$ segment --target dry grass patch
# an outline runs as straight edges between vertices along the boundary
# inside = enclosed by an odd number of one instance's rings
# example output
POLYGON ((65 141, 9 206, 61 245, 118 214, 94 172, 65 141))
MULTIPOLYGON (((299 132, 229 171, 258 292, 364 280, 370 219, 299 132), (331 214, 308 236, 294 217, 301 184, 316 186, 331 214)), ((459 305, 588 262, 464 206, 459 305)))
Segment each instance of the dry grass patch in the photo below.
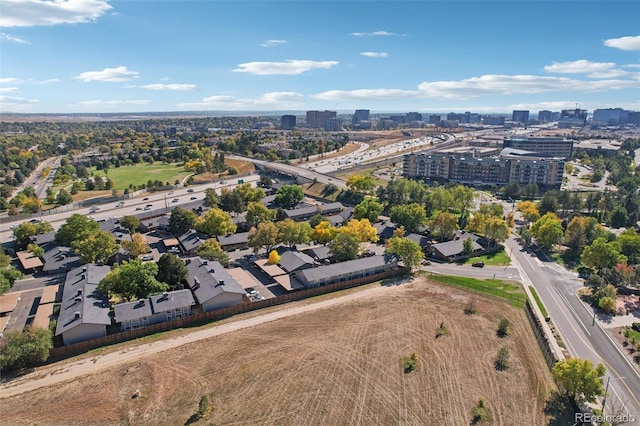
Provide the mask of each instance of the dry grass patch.
POLYGON ((212 409, 206 421, 217 425, 414 424, 462 425, 470 423, 472 409, 480 398, 484 400, 495 424, 546 424, 548 419, 543 412, 544 402, 555 386, 523 311, 506 304, 474 295, 476 315, 465 315, 463 311, 471 296, 463 291, 441 286, 418 278, 412 283, 392 288, 375 297, 367 297, 345 304, 295 316, 193 343, 75 381, 27 393, 3 401, 3 424, 135 424, 182 425, 196 412, 202 395, 207 395, 212 409), (499 372, 494 367, 496 349, 506 346, 511 354, 510 370, 499 372), (511 335, 504 340, 496 337, 495 326, 503 316, 511 321, 511 335), (415 352, 417 356, 415 372, 404 374, 402 359, 415 352), (444 320, 449 334, 436 340, 433 333, 444 320), (138 388, 141 396, 134 397, 138 388))

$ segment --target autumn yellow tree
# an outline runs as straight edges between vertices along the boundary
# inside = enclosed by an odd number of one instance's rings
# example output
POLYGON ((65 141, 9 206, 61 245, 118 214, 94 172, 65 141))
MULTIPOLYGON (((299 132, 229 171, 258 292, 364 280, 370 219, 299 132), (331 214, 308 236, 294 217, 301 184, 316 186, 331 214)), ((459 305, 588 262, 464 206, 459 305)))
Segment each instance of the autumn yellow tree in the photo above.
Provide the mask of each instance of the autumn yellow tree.
POLYGON ((326 220, 322 220, 320 223, 313 228, 310 234, 310 240, 316 242, 316 243, 325 245, 334 239, 336 235, 338 230, 333 226, 332 226, 330 222, 326 220))
POLYGON ((367 241, 374 242, 378 241, 378 233, 375 227, 373 227, 368 219, 353 219, 348 222, 348 224, 338 229, 338 232, 351 234, 357 237, 360 242, 365 242, 367 241))
POLYGON ((536 222, 540 217, 538 210, 536 206, 533 202, 529 201, 522 201, 517 204, 517 209, 522 215, 524 219, 531 223, 536 222))
POLYGON ((268 261, 268 263, 273 265, 278 264, 280 260, 280 256, 276 250, 272 250, 269 254, 268 261))

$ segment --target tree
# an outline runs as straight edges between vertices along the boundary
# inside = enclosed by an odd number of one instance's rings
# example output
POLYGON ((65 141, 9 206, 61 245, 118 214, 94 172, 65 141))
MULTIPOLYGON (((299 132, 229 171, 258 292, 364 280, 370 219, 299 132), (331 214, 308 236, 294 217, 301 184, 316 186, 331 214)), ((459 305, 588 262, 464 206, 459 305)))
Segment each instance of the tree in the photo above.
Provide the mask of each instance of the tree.
POLYGON ((80 255, 80 260, 84 263, 105 262, 118 251, 119 247, 114 237, 108 232, 99 230, 91 234, 80 240, 75 240, 70 244, 76 254, 80 255))
POLYGON ((359 242, 375 242, 379 240, 377 229, 371 225, 368 219, 351 219, 347 224, 338 229, 338 233, 348 233, 352 234, 357 238, 359 242))
POLYGON ((331 254, 338 262, 355 259, 358 253, 360 245, 360 242, 358 238, 355 234, 343 232, 338 232, 334 240, 330 243, 329 250, 331 254))
POLYGON ((253 249, 255 254, 263 247, 268 253, 278 242, 278 227, 272 222, 263 222, 252 228, 249 232, 247 245, 253 249))
POLYGON ((611 212, 609 216, 609 220, 613 228, 620 228, 625 226, 628 220, 628 215, 627 211, 624 206, 618 204, 611 212))
POLYGON ((479 422, 488 421, 492 418, 491 417, 483 399, 479 399, 478 403, 474 407, 471 412, 472 416, 472 424, 475 424, 479 422))
POLYGON ((202 258, 208 260, 216 260, 221 264, 226 267, 229 265, 229 257, 222 249, 218 241, 213 238, 209 238, 196 249, 196 254, 202 258))
POLYGON ((383 205, 374 199, 372 198, 366 198, 354 207, 353 212, 353 217, 357 219, 362 219, 366 218, 372 223, 377 222, 380 215, 384 209, 383 205))
POLYGON ((603 237, 596 239, 592 244, 586 247, 582 253, 581 258, 582 262, 587 266, 596 270, 599 271, 605 268, 612 268, 619 263, 626 263, 627 257, 620 253, 620 246, 618 242, 607 242, 603 237))
POLYGON ((36 244, 28 244, 27 249, 29 251, 39 258, 43 258, 45 252, 43 248, 36 244))
POLYGON ((431 220, 430 227, 434 235, 437 236, 442 240, 446 239, 448 240, 452 238, 455 231, 458 227, 458 224, 455 216, 449 213, 444 212, 440 212, 431 220))
POLYGON ((234 190, 234 192, 238 193, 246 205, 251 202, 256 202, 262 200, 266 195, 264 190, 260 188, 256 188, 252 187, 250 183, 245 183, 237 186, 234 190))
POLYGON ((198 411, 196 417, 199 419, 206 418, 208 415, 211 409, 208 397, 206 395, 202 395, 200 400, 199 402, 198 411))
POLYGON ((466 255, 471 255, 469 254, 473 253, 473 239, 470 237, 469 237, 465 239, 463 243, 463 253, 466 255))
POLYGON ((390 217, 391 221, 400 226, 402 226, 409 232, 415 232, 426 225, 428 221, 425 209, 421 204, 415 203, 393 206, 390 211, 390 217))
POLYGON ((533 202, 529 201, 522 201, 517 204, 517 210, 521 213, 523 218, 529 223, 533 223, 539 219, 540 215, 537 208, 533 202))
POLYGON ((543 196, 538 206, 538 210, 541 215, 543 215, 550 212, 554 213, 558 211, 559 204, 558 202, 557 195, 552 191, 547 191, 543 196))
POLYGON ((236 191, 230 191, 227 189, 223 189, 220 196, 220 201, 219 205, 221 209, 227 212, 241 213, 246 210, 246 204, 242 197, 240 193, 236 191))
POLYGON ((310 236, 310 240, 316 243, 325 245, 334 239, 338 231, 337 228, 333 227, 329 221, 323 220, 311 230, 310 236))
POLYGON ((23 331, 14 331, 6 333, 0 340, 0 370, 29 367, 34 366, 42 362, 46 361, 53 346, 52 341, 52 334, 50 330, 42 328, 29 326, 23 331))
POLYGON ((375 181, 373 177, 369 175, 362 175, 356 174, 350 176, 347 180, 347 187, 353 191, 359 193, 368 193, 372 191, 375 187, 375 181))
POLYGON ((577 403, 588 402, 592 403, 596 401, 596 396, 604 396, 603 379, 606 369, 602 364, 598 364, 595 368, 590 360, 575 358, 568 358, 558 362, 557 361, 552 370, 555 381, 559 383, 566 393, 569 398, 577 403))
POLYGON ((497 356, 495 360, 495 368, 498 370, 502 371, 508 369, 510 366, 510 353, 508 349, 504 347, 498 351, 498 352, 497 356))
POLYGON ((534 223, 531 228, 532 235, 536 240, 537 244, 544 249, 549 250, 562 239, 563 233, 561 222, 558 218, 555 213, 548 212, 534 223))
POLYGON ((277 191, 275 195, 274 203, 286 209, 291 208, 298 204, 304 197, 303 191, 301 187, 296 185, 282 185, 277 191))
POLYGON ((178 236, 183 234, 189 230, 194 228, 196 224, 198 217, 195 213, 189 210, 181 208, 175 208, 171 213, 169 219, 169 230, 173 235, 178 236))
POLYGON ((186 279, 188 274, 187 268, 181 259, 176 255, 169 253, 164 253, 159 259, 157 263, 157 272, 155 276, 158 281, 167 284, 170 289, 174 290, 183 289, 183 283, 186 279))
POLYGON ((15 238, 15 250, 24 250, 28 245, 31 241, 31 237, 40 234, 44 233, 53 232, 53 228, 51 224, 45 221, 37 223, 25 222, 19 225, 13 231, 13 235, 15 238))
POLYGON ((429 198, 427 188, 424 184, 404 178, 391 180, 386 187, 380 186, 376 192, 379 200, 385 203, 389 206, 412 203, 425 204, 429 198))
POLYGON ((72 197, 66 190, 62 189, 58 192, 58 193, 56 197, 56 203, 60 205, 65 205, 73 202, 73 198, 72 197))
POLYGON ((269 252, 268 260, 267 263, 273 265, 275 265, 279 263, 280 261, 280 256, 276 250, 273 250, 269 252))
POLYGON ((152 262, 143 262, 138 259, 134 259, 128 262, 125 261, 121 266, 117 267, 107 274, 105 278, 99 283, 98 290, 104 294, 111 295, 115 295, 124 301, 147 298, 151 294, 157 293, 168 290, 168 285, 159 281, 155 278, 158 270, 158 265, 152 262))
POLYGON ((424 255, 419 244, 408 238, 404 237, 392 237, 387 241, 387 245, 384 252, 397 255, 404 264, 404 266, 412 272, 419 267, 424 255))
POLYGON ((301 244, 308 243, 310 239, 311 228, 309 224, 305 222, 296 222, 291 219, 286 219, 275 224, 278 230, 278 241, 290 247, 296 244, 301 244))
POLYGON ((137 257, 142 254, 146 253, 150 251, 150 246, 147 244, 145 236, 139 233, 134 233, 131 237, 131 241, 122 241, 121 246, 126 250, 129 255, 133 257, 137 257))
POLYGON ((261 175, 259 181, 257 182, 257 186, 261 188, 270 188, 273 184, 272 179, 265 175, 261 175))
POLYGON ((252 226, 256 226, 262 222, 268 222, 273 220, 275 215, 274 211, 266 207, 263 203, 259 201, 251 202, 247 205, 246 222, 252 226))
POLYGON ((505 318, 501 319, 501 320, 497 329, 497 333, 498 337, 505 337, 509 335, 510 333, 509 329, 510 323, 508 319, 505 318))
POLYGON ((488 241, 489 241, 489 245, 504 241, 508 238, 509 234, 509 228, 507 225, 506 221, 498 217, 488 217, 485 226, 484 234, 488 241))
POLYGON ((237 226, 234 224, 230 215, 224 211, 218 208, 212 208, 205 213, 202 217, 200 217, 196 223, 196 229, 210 236, 214 236, 232 234, 236 232, 237 226))
POLYGON ((218 207, 220 203, 220 200, 215 189, 211 188, 209 188, 205 190, 204 206, 209 207, 218 207))
POLYGON ((564 243, 574 255, 579 254, 587 243, 587 235, 586 218, 581 216, 575 216, 569 223, 564 233, 564 243))
POLYGON ((89 236, 97 233, 100 229, 99 225, 93 220, 83 215, 75 213, 77 214, 72 214, 58 230, 56 234, 56 239, 63 243, 64 245, 71 246, 74 241, 82 240, 89 236))
POLYGON ((619 236, 618 241, 620 245, 620 249, 621 253, 625 255, 628 259, 629 264, 637 264, 640 260, 640 234, 636 233, 634 229, 627 229, 619 236))
POLYGON ((140 225, 140 220, 135 216, 125 215, 127 216, 123 216, 120 220, 120 225, 126 229, 131 233, 132 233, 136 230, 137 230, 140 225))

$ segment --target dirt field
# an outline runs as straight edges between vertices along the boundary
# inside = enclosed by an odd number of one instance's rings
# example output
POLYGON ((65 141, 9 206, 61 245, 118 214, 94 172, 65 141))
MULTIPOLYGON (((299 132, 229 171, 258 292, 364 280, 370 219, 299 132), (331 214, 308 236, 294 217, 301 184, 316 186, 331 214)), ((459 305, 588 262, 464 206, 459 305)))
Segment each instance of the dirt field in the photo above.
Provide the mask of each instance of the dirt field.
POLYGON ((543 409, 546 398, 555 387, 523 311, 502 303, 476 296, 478 313, 470 316, 463 313, 469 295, 461 291, 429 283, 420 278, 412 283, 369 293, 348 303, 300 314, 178 347, 75 380, 0 400, 3 425, 32 424, 60 425, 83 424, 135 424, 182 425, 195 413, 200 396, 206 393, 213 408, 210 416, 197 424, 236 425, 292 425, 341 424, 464 425, 470 423, 472 407, 480 397, 485 400, 495 425, 547 424, 543 409), (511 369, 496 372, 493 362, 499 348, 505 346, 511 351, 511 369), (500 340, 494 331, 503 315, 511 321, 511 336, 500 340), (417 371, 404 374, 400 362, 413 352, 418 355, 417 371), (442 321, 450 333, 437 339, 434 334, 442 321), (132 397, 139 388, 141 397, 132 397))

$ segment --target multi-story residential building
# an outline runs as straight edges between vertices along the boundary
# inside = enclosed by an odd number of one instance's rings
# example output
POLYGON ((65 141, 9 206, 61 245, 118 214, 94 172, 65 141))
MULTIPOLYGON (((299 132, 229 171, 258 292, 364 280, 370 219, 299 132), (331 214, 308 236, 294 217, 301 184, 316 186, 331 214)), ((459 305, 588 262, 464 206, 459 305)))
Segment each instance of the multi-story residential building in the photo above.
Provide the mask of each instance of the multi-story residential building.
POLYGON ((505 150, 505 154, 496 157, 486 158, 476 158, 472 156, 461 156, 452 154, 438 153, 429 154, 425 153, 412 153, 404 156, 403 175, 410 178, 419 178, 442 182, 452 181, 479 186, 484 185, 505 185, 512 182, 523 184, 534 183, 543 188, 559 188, 562 182, 562 175, 564 168, 564 160, 560 158, 549 158, 541 157, 529 152, 513 150, 505 150))
POLYGON ((529 120, 529 111, 527 110, 513 110, 512 115, 512 121, 514 122, 518 122, 523 124, 527 124, 529 120))
POLYGON ((280 129, 283 130, 293 130, 296 126, 296 116, 294 115, 283 115, 281 118, 281 122, 280 129))
POLYGON ((609 126, 613 126, 617 125, 626 124, 628 121, 629 114, 630 112, 621 108, 610 108, 606 109, 598 109, 594 110, 593 116, 591 121, 592 125, 609 126))
POLYGON ((313 128, 320 128, 325 129, 328 119, 337 119, 337 113, 334 111, 324 110, 326 111, 306 111, 306 122, 308 127, 313 128))
POLYGON ((552 137, 513 137, 503 140, 503 148, 511 148, 528 151, 545 156, 558 157, 567 159, 571 157, 574 141, 567 139, 552 137))

